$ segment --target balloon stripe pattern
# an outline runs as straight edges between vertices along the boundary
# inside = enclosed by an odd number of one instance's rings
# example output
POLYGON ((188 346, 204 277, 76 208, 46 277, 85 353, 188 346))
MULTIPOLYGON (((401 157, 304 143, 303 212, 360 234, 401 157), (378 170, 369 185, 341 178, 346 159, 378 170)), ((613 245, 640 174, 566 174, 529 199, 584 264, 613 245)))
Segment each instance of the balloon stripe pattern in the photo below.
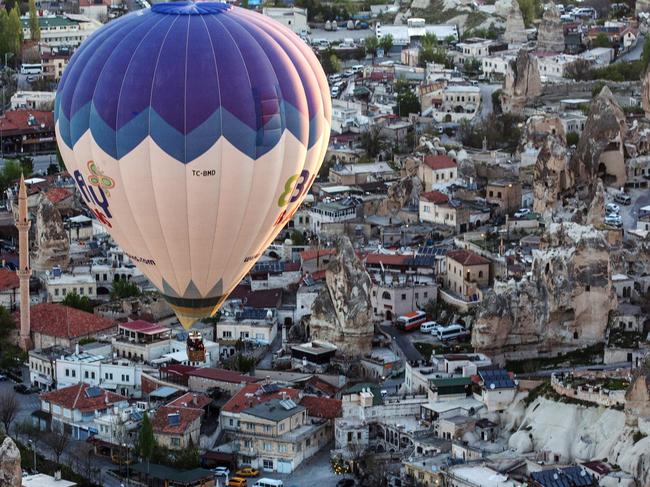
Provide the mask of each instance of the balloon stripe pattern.
POLYGON ((289 29, 261 14, 222 3, 204 2, 168 2, 111 21, 88 38, 75 53, 61 78, 55 102, 56 133, 61 154, 87 205, 129 257, 161 291, 186 327, 215 311, 298 209, 315 177, 326 153, 331 122, 331 105, 327 80, 313 51, 289 29))

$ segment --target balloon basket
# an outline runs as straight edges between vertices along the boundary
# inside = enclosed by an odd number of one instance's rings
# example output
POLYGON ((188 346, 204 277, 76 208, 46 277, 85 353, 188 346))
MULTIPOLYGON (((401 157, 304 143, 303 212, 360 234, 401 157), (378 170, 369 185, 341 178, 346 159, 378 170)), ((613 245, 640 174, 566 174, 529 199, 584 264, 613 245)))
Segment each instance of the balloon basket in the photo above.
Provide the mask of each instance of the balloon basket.
POLYGON ((201 334, 202 333, 196 332, 190 332, 187 341, 187 352, 188 360, 192 362, 205 362, 205 348, 201 334))

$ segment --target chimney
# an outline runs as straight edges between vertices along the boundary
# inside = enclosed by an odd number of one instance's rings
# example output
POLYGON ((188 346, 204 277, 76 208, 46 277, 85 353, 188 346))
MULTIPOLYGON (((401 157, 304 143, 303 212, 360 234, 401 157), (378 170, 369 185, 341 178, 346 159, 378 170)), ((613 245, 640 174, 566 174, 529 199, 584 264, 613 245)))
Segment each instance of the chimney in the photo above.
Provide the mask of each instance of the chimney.
POLYGON ((282 391, 282 400, 286 400, 287 398, 287 393, 284 391, 282 391))
POLYGON ((197 404, 198 406, 198 402, 197 395, 195 392, 192 396, 192 404, 196 406, 197 404))

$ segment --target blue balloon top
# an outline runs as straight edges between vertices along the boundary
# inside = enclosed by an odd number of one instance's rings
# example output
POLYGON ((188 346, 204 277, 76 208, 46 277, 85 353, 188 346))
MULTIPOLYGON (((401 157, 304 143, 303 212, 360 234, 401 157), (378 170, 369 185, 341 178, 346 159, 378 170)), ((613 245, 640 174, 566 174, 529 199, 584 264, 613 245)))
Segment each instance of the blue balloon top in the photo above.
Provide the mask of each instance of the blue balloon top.
POLYGON ((315 55, 296 35, 265 16, 223 3, 201 2, 172 2, 157 4, 150 9, 138 11, 110 22, 91 35, 75 53, 65 71, 58 88, 55 106, 55 115, 63 141, 71 148, 88 130, 102 149, 116 159, 128 154, 149 135, 166 152, 181 162, 188 163, 200 156, 222 136, 248 156, 256 158, 273 149, 286 129, 311 148, 322 130, 324 118, 322 96, 315 71, 320 69, 315 55))

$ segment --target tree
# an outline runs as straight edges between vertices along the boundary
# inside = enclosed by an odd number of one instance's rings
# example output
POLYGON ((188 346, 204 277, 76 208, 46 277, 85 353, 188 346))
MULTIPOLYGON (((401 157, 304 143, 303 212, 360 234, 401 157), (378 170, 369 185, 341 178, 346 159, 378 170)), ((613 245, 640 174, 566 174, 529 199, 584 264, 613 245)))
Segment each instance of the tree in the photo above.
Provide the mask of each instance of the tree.
POLYGON ((494 113, 498 114, 502 113, 502 109, 501 96, 503 93, 502 89, 498 89, 493 92, 491 96, 492 104, 492 109, 494 113))
POLYGON ((650 63, 650 36, 647 36, 644 41, 643 49, 642 54, 641 60, 642 64, 642 70, 644 73, 647 69, 650 63))
POLYGON ((147 470, 149 470, 149 464, 150 460, 153 455, 156 443, 151 422, 149 419, 148 415, 145 411, 139 433, 137 444, 136 446, 138 455, 143 459, 146 459, 147 463, 147 470))
POLYGON ((373 64, 375 59, 379 45, 379 41, 377 37, 373 35, 365 39, 364 47, 365 47, 366 54, 370 54, 372 57, 373 64))
POLYGON ((11 10, 8 17, 7 33, 6 33, 8 40, 8 48, 7 52, 13 53, 16 59, 20 59, 21 55, 22 37, 22 26, 20 18, 20 11, 18 5, 16 5, 11 10))
POLYGON ((517 0, 521 11, 525 26, 530 27, 535 17, 535 0, 517 0))
POLYGON ((397 104, 396 111, 399 116, 407 116, 412 113, 419 113, 421 108, 419 99, 415 93, 410 89, 403 90, 397 94, 397 104))
POLYGON ((479 60, 474 57, 465 60, 464 63, 463 68, 466 73, 471 74, 477 74, 480 72, 481 68, 481 63, 479 60))
POLYGON ((372 128, 365 132, 361 134, 361 145, 364 150, 369 158, 374 159, 379 153, 386 146, 384 137, 380 135, 380 130, 376 128, 372 128))
POLYGON ((593 47, 611 47, 611 43, 608 37, 605 33, 602 32, 597 35, 592 44, 593 47))
POLYGON ((184 449, 177 455, 174 463, 174 467, 180 469, 193 469, 199 467, 200 461, 200 455, 198 449, 194 444, 194 440, 190 437, 188 446, 184 449))
POLYGON ((92 313, 93 311, 93 306, 90 300, 87 296, 80 296, 75 292, 67 294, 63 301, 60 303, 66 306, 87 312, 92 313))
POLYGON ((111 294, 111 299, 121 299, 130 297, 139 296, 141 292, 138 286, 134 283, 130 281, 122 279, 123 280, 117 280, 113 282, 111 294))
POLYGON ((35 0, 29 0, 29 24, 31 39, 35 41, 40 41, 41 35, 39 21, 36 9, 35 0))
POLYGON ((577 146, 580 137, 578 133, 574 132, 568 132, 566 135, 566 140, 567 146, 577 146))
POLYGON ((60 170, 59 166, 58 165, 54 163, 50 163, 47 168, 47 175, 53 175, 57 174, 60 170))
POLYGON ((305 237, 302 232, 300 232, 296 230, 294 230, 291 234, 291 238, 293 245, 305 245, 306 241, 305 237))
POLYGON ((70 441, 70 437, 62 431, 54 430, 47 433, 43 438, 43 440, 47 446, 51 449, 54 454, 56 458, 56 463, 59 464, 61 455, 66 451, 69 445, 70 441))
POLYGON ((0 172, 0 191, 4 194, 8 188, 17 182, 23 172, 21 165, 18 161, 14 160, 5 160, 4 166, 0 172))
POLYGON ((420 43, 423 49, 431 49, 438 44, 438 40, 435 34, 428 32, 425 35, 420 38, 420 43))
POLYGON ((591 79, 592 75, 592 64, 588 61, 584 59, 578 59, 567 66, 564 77, 579 81, 591 79))
POLYGON ((388 55, 393 46, 393 37, 391 34, 387 34, 383 36, 379 42, 379 46, 384 50, 384 55, 388 55))
POLYGON ((5 434, 9 435, 11 425, 15 419, 20 408, 15 392, 11 391, 0 396, 0 421, 4 428, 5 434))
POLYGON ((338 58, 332 49, 327 49, 321 53, 321 64, 325 73, 328 75, 336 73, 341 70, 341 66, 340 62, 338 58))

